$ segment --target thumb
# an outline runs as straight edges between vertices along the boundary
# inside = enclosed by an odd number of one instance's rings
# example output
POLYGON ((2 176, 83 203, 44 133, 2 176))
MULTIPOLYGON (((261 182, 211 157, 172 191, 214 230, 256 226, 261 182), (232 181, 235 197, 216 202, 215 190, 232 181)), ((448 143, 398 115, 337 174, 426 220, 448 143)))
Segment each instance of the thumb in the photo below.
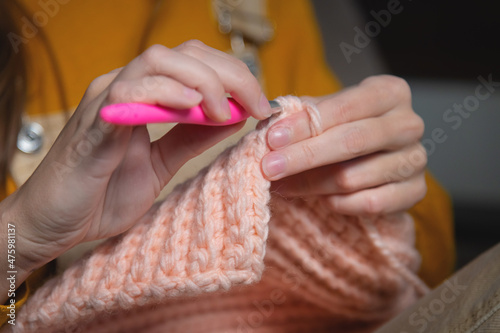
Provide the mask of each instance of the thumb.
POLYGON ((151 162, 162 189, 166 185, 175 174, 186 162, 202 153, 219 142, 240 130, 244 126, 245 121, 236 124, 224 126, 207 126, 201 125, 179 124, 158 140, 152 143, 151 150, 151 162))

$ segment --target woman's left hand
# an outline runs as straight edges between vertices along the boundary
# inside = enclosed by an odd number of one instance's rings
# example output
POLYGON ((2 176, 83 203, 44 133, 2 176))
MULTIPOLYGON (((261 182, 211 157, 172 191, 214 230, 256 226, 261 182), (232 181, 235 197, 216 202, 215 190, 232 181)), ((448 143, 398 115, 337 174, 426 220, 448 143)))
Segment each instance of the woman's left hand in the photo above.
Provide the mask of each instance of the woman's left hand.
POLYGON ((338 93, 319 98, 311 99, 317 106, 320 113, 323 132, 314 138, 311 133, 308 115, 304 112, 297 113, 279 121, 269 129, 267 136, 271 152, 263 158, 262 168, 267 178, 273 181, 272 189, 286 196, 328 195, 335 211, 343 214, 354 215, 372 215, 387 214, 405 211, 422 199, 426 193, 425 168, 427 161, 426 151, 419 141, 423 134, 424 126, 423 121, 412 109, 410 88, 404 80, 393 76, 378 76, 365 79, 357 86, 346 89, 338 93))

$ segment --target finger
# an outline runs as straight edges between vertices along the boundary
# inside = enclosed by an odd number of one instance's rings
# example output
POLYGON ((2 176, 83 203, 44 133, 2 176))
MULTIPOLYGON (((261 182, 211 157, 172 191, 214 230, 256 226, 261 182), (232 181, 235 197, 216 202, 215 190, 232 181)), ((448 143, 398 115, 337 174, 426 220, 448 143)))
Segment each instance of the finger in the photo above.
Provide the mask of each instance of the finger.
POLYGON ((160 187, 163 188, 184 163, 192 158, 199 155, 206 150, 241 129, 244 125, 245 121, 233 125, 223 126, 207 126, 183 124, 178 124, 171 130, 158 140, 152 143, 151 150, 151 163, 159 181, 160 187))
POLYGON ((197 59, 160 45, 154 45, 129 63, 115 79, 115 83, 121 80, 137 80, 147 76, 166 76, 183 84, 188 87, 196 90, 203 95, 203 99, 202 106, 208 117, 217 121, 226 121, 230 115, 229 104, 221 81, 215 70, 197 59))
POLYGON ((263 119, 268 118, 271 114, 271 109, 267 99, 261 90, 259 82, 250 71, 247 65, 240 60, 221 51, 211 48, 199 41, 193 40, 183 44, 176 48, 181 52, 199 60, 208 65, 216 71, 221 80, 225 90, 229 94, 242 105, 244 109, 257 119, 263 119))
MULTIPOLYGON (((176 108, 187 108, 198 104, 201 100, 201 94, 175 80, 161 75, 142 77, 137 79, 125 80, 128 74, 124 68, 115 78, 115 82, 108 88, 105 104, 124 102, 139 102, 164 105, 176 108), (121 76, 120 80, 116 79, 121 76)), ((96 178, 109 174, 117 167, 127 150, 127 145, 130 141, 131 131, 102 121, 99 116, 95 116, 89 130, 85 130, 90 115, 83 114, 79 122, 82 129, 81 139, 74 148, 74 151, 85 150, 85 161, 82 165, 92 164, 96 178)), ((97 98, 91 103, 99 104, 101 99, 97 98)))
POLYGON ((192 39, 194 40, 189 40, 183 43, 178 46, 173 48, 175 50, 179 50, 180 52, 183 48, 188 47, 197 47, 207 52, 208 53, 219 56, 230 62, 232 62, 237 65, 241 65, 242 61, 235 57, 229 54, 213 48, 209 46, 202 42, 203 41, 192 39))
POLYGON ((358 158, 353 160, 321 167, 290 176, 272 183, 272 189, 287 197, 295 196, 345 194, 380 186, 387 183, 402 181, 422 172, 426 166, 427 158, 425 150, 421 144, 414 144, 400 151, 391 151, 376 153, 358 158))
POLYGON ((330 196, 328 200, 332 206, 333 210, 339 213, 349 215, 379 215, 405 211, 409 209, 424 198, 427 189, 423 172, 405 181, 386 184, 379 187, 369 189, 349 194, 342 194, 330 196))
POLYGON ((103 211, 106 212, 102 219, 119 219, 122 223, 108 226, 108 230, 101 229, 96 231, 96 234, 101 234, 114 235, 122 231, 125 225, 127 229, 137 220, 130 217, 132 216, 119 207, 135 207, 139 217, 146 212, 148 206, 140 203, 149 202, 153 202, 161 190, 154 180, 151 163, 145 157, 149 156, 150 140, 149 134, 146 126, 137 126, 132 129, 125 152, 116 168, 112 170, 111 177, 105 182, 106 188, 106 196, 110 198, 120 198, 121 205, 117 207, 116 202, 105 200, 103 211), (122 188, 135 189, 124 195, 122 188), (130 221, 127 225, 125 221, 130 221), (146 184, 150 186, 143 186, 146 184))
MULTIPOLYGON (((262 107, 258 106, 264 98, 256 80, 247 69, 237 65, 232 61, 228 61, 221 57, 202 50, 198 47, 186 42, 182 48, 171 49, 158 45, 151 47, 140 56, 132 61, 116 79, 136 79, 148 75, 163 75, 178 81, 185 85, 198 91, 204 96, 201 104, 208 117, 217 121, 224 121, 230 118, 230 110, 226 95, 226 91, 233 94, 237 101, 255 117, 262 107)), ((266 100, 265 107, 270 110, 266 100)))
POLYGON ((272 151, 263 157, 262 168, 268 179, 275 180, 325 165, 346 161, 382 150, 392 150, 399 149, 418 140, 415 129, 411 123, 406 122, 406 116, 396 113, 376 118, 370 118, 337 126, 330 129, 318 136, 298 142, 279 150, 272 151))
MULTIPOLYGON (((376 76, 364 80, 357 86, 349 88, 335 94, 316 99, 318 109, 320 113, 322 128, 325 131, 337 125, 348 123, 367 118, 379 116, 398 106, 411 110, 411 93, 408 84, 402 79, 391 76, 376 76)), ((283 119, 274 124, 269 130, 268 135, 268 140, 269 146, 273 149, 278 149, 311 137, 311 127, 309 123, 309 118, 306 112, 299 112, 283 119)))
POLYGON ((113 104, 118 103, 137 102, 155 105, 161 105, 171 107, 175 109, 184 109, 192 107, 199 104, 203 98, 201 94, 195 90, 184 85, 176 80, 163 76, 148 76, 140 79, 123 81, 118 81, 110 88, 107 99, 107 103, 113 104))

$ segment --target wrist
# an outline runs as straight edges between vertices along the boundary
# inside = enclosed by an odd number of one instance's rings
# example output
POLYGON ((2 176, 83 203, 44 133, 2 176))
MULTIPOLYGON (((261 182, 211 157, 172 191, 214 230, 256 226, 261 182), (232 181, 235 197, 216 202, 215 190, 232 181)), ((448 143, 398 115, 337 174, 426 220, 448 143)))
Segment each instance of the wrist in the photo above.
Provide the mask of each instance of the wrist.
MULTIPOLYGON (((30 274, 45 263, 41 258, 37 258, 36 249, 31 246, 26 235, 32 234, 31 226, 26 219, 26 212, 24 212, 15 192, 0 203, 0 275, 5 274, 9 277, 16 276, 11 281, 15 280, 16 288, 24 282, 30 274)), ((7 281, 10 287, 11 282, 7 281)), ((0 279, 6 282, 6 279, 0 279)))

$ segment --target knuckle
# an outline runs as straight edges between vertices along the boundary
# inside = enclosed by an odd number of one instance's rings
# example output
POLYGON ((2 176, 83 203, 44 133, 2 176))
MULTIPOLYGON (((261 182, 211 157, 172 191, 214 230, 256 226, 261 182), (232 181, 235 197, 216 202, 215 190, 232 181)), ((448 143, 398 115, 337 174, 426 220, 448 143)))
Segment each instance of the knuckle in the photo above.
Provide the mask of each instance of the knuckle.
POLYGON ((383 77, 389 87, 390 86, 394 91, 403 92, 408 92, 410 91, 410 87, 406 80, 400 77, 389 75, 387 75, 383 77))
POLYGON ((378 95, 382 98, 389 98, 393 100, 403 101, 407 102, 411 102, 411 89, 407 81, 399 77, 390 75, 380 75, 378 76, 373 76, 363 80, 361 84, 364 84, 372 86, 372 88, 376 90, 378 95))
POLYGON ((358 127, 354 127, 345 133, 342 141, 345 148, 349 156, 347 157, 356 157, 362 155, 366 152, 367 148, 367 140, 365 135, 362 130, 358 127))
POLYGON ((158 76, 147 76, 142 78, 141 81, 140 86, 144 88, 144 89, 148 91, 152 91, 155 89, 160 87, 165 88, 166 88, 168 92, 169 84, 169 80, 165 76, 161 76, 157 75, 158 76))
POLYGON ((318 103, 318 109, 326 109, 331 110, 331 116, 335 123, 336 124, 344 124, 350 122, 350 114, 352 113, 353 105, 349 101, 338 99, 334 102, 328 99, 322 101, 318 103))
POLYGON ((190 56, 197 59, 202 59, 203 57, 203 55, 202 50, 197 47, 196 47, 189 45, 185 45, 185 46, 181 48, 181 52, 186 55, 190 56))
POLYGON ((192 39, 187 41, 180 45, 184 45, 186 47, 206 48, 207 46, 207 45, 201 41, 197 39, 192 39))
POLYGON ((236 79, 236 89, 243 89, 250 92, 260 92, 260 88, 259 85, 255 79, 252 75, 253 74, 248 74, 244 75, 239 75, 236 79))
POLYGON ((332 211, 340 211, 341 209, 341 205, 339 201, 339 199, 337 195, 332 195, 327 197, 327 201, 332 211))
POLYGON ((199 77, 201 82, 200 81, 200 85, 210 86, 215 91, 219 91, 219 90, 223 93, 224 93, 224 89, 223 84, 216 70, 210 66, 206 66, 203 71, 198 72, 199 77))
POLYGON ((314 164, 314 162, 316 159, 317 154, 316 150, 311 144, 307 143, 306 143, 301 146, 301 157, 302 157, 305 164, 309 166, 314 164))
POLYGON ((382 75, 378 78, 380 79, 380 83, 379 84, 384 86, 388 90, 393 93, 398 95, 402 93, 409 92, 410 88, 406 80, 403 79, 399 77, 390 75, 382 75))
POLYGON ((200 60, 202 60, 206 57, 205 52, 206 45, 201 42, 202 41, 196 40, 190 40, 183 43, 177 47, 177 50, 184 54, 200 60))
POLYGON ((365 200, 364 209, 365 213, 369 214, 370 215, 379 215, 379 214, 383 213, 383 207, 381 199, 378 195, 374 193, 371 193, 366 196, 365 200))
POLYGON ((231 58, 233 62, 236 66, 242 70, 244 70, 250 72, 248 67, 246 63, 240 59, 235 57, 233 57, 231 58))
POLYGON ((152 65, 157 63, 159 59, 165 56, 167 48, 165 46, 158 44, 156 44, 151 46, 147 49, 141 54, 141 58, 143 59, 146 64, 152 65))
POLYGON ((355 190, 356 188, 356 184, 354 179, 349 173, 346 168, 340 168, 337 172, 334 179, 336 187, 342 192, 351 192, 355 190))
POLYGON ((421 139, 424 133, 425 128, 425 124, 422 118, 414 112, 412 110, 412 116, 410 121, 409 122, 409 130, 417 140, 421 139))
POLYGON ((425 178, 425 172, 421 172, 421 173, 411 180, 410 180, 412 188, 411 192, 412 194, 412 200, 408 208, 410 208, 419 202, 424 199, 427 193, 427 184, 425 178))
POLYGON ((255 78, 250 72, 247 68, 242 68, 242 69, 234 71, 235 82, 236 86, 237 87, 241 89, 242 88, 249 91, 254 91, 255 89, 259 89, 259 86, 255 78))
POLYGON ((425 168, 428 162, 428 158, 426 150, 424 146, 420 143, 419 143, 415 146, 417 147, 412 148, 409 154, 408 160, 414 165, 416 169, 421 170, 425 168))
POLYGON ((378 84, 374 84, 380 81, 379 80, 382 75, 379 76, 370 76, 364 79, 360 82, 360 85, 374 85, 376 86, 378 84))
POLYGON ((104 89, 107 82, 109 82, 107 78, 108 74, 104 74, 94 79, 89 85, 87 89, 86 95, 94 96, 98 94, 104 89))
POLYGON ((112 84, 111 85, 108 94, 107 98, 110 103, 118 103, 127 100, 127 96, 129 95, 128 86, 124 81, 118 81, 112 84))
POLYGON ((387 87, 388 93, 395 97, 398 101, 411 102, 411 90, 409 85, 406 80, 399 77, 388 75, 384 77, 385 83, 387 87))

